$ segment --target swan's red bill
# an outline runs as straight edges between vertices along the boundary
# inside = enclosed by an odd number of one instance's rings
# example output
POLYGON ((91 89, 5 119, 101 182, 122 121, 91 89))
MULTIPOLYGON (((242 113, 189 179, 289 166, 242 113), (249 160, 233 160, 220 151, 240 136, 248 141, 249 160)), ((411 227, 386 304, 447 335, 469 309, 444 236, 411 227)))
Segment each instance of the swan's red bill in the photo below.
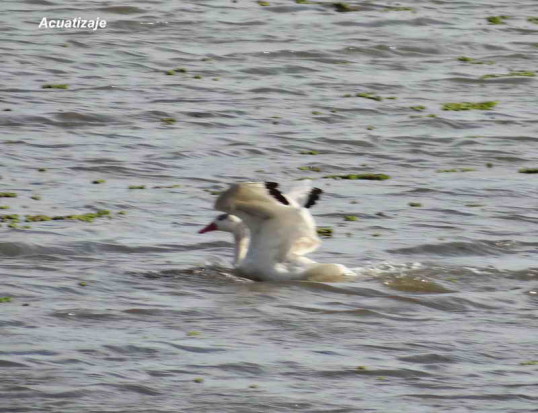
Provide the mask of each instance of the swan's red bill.
POLYGON ((204 228, 198 231, 198 233, 202 234, 208 232, 217 230, 217 225, 213 222, 212 222, 204 228))

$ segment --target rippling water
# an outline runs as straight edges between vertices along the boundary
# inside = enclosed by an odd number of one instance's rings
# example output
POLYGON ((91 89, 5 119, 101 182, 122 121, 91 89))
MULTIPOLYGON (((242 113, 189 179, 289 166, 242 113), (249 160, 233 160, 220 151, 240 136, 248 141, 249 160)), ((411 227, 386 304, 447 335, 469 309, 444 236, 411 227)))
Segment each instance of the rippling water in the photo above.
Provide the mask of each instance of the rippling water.
POLYGON ((268 7, 248 0, 85 2, 54 0, 3 1, 0 7, 2 74, 0 81, 1 172, 0 227, 2 338, 0 349, 0 411, 5 412, 503 412, 536 412, 537 359, 537 175, 517 171, 538 166, 536 71, 538 14, 534 0, 478 1, 350 2, 351 12, 339 12, 329 1, 298 4, 290 0, 270 0, 268 7), (230 276, 231 244, 225 233, 196 234, 213 217, 214 193, 239 180, 270 180, 289 184, 307 176, 326 192, 313 212, 318 224, 335 230, 313 257, 320 261, 339 262, 357 270, 357 281, 342 283, 253 283, 230 276), (42 18, 107 19, 107 28, 97 30, 37 29, 42 18), (333 180, 323 176, 360 173, 390 174, 387 181, 333 180), (445 103, 498 101, 487 110, 446 111, 445 103), (108 210, 93 221, 39 218, 88 214, 108 210), (487 21, 488 16, 508 16, 497 25, 487 21))

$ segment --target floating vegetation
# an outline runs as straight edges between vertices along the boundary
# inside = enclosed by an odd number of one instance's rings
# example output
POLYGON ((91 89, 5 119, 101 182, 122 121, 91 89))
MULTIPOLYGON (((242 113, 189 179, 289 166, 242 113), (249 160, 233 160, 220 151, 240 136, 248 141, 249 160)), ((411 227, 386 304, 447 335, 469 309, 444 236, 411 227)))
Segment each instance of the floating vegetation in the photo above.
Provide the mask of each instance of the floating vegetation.
POLYGON ((507 77, 534 77, 536 76, 536 72, 532 71, 514 71, 509 73, 503 74, 487 74, 480 77, 480 79, 500 78, 507 77))
POLYGON ((12 301, 12 297, 6 296, 4 297, 0 297, 0 303, 7 303, 12 301))
POLYGON ((359 370, 365 370, 369 369, 365 366, 364 366, 360 365, 362 366, 357 366, 356 369, 359 370))
POLYGON ((92 184, 101 184, 106 182, 106 180, 102 179, 98 179, 93 181, 92 180, 92 184))
MULTIPOLYGON (((204 381, 204 379, 202 378, 195 378, 193 381, 196 383, 203 383, 204 381)), ((265 1, 264 3, 266 3, 265 1)))
POLYGON ((474 58, 472 58, 464 56, 461 56, 456 60, 460 61, 473 64, 486 64, 490 65, 496 63, 493 61, 481 61, 474 58))
POLYGON ((0 192, 0 198, 4 197, 5 198, 14 198, 18 196, 17 193, 11 192, 0 192))
POLYGON ((352 215, 348 215, 344 217, 344 220, 347 221, 357 221, 360 219, 356 216, 352 215))
POLYGON ((317 115, 323 115, 323 113, 319 111, 312 111, 311 114, 316 116, 317 115))
POLYGON ((41 86, 44 89, 68 89, 70 85, 66 84, 46 84, 41 86))
POLYGON ((369 130, 373 130, 376 129, 375 126, 370 125, 365 129, 369 130))
POLYGON ((326 237, 332 237, 333 235, 333 229, 330 227, 318 227, 316 230, 318 235, 326 237))
POLYGON ((199 336, 203 334, 199 331, 189 331, 188 333, 187 331, 187 336, 193 337, 194 336, 199 336))
POLYGON ((429 114, 427 115, 411 115, 408 117, 413 118, 435 118, 439 117, 435 114, 429 114))
POLYGON ((297 168, 300 170, 307 171, 317 172, 321 172, 322 171, 321 168, 314 166, 302 166, 297 168))
POLYGON ((522 168, 517 171, 520 173, 529 174, 533 174, 538 173, 538 168, 522 168))
POLYGON ((203 76, 199 75, 196 75, 192 77, 195 79, 203 79, 203 76))
MULTIPOLYGON (((520 366, 529 366, 538 365, 538 360, 530 360, 532 361, 527 361, 519 363, 520 366)), ((9 298, 8 296, 7 298, 9 298)))
POLYGON ((505 20, 509 18, 509 16, 490 16, 485 19, 491 24, 506 24, 505 20))
POLYGON ((176 73, 176 71, 172 69, 170 70, 165 71, 165 74, 168 75, 175 75, 176 73))
POLYGON ((382 101, 383 99, 383 97, 376 95, 372 93, 366 92, 360 92, 355 95, 358 97, 374 100, 377 101, 382 101))
POLYGON ((84 287, 88 285, 88 283, 84 281, 81 281, 77 284, 80 286, 84 287))
MULTIPOLYGON (((98 210, 97 212, 93 212, 89 213, 59 216, 51 216, 42 214, 36 215, 26 215, 24 218, 24 222, 43 222, 57 220, 76 220, 86 222, 93 222, 95 219, 111 215, 111 212, 108 210, 98 210)), ((15 225, 23 221, 19 214, 9 214, 7 215, 0 215, 0 222, 4 222, 15 225)))
POLYGON ((442 173, 448 173, 465 172, 469 172, 476 171, 476 169, 474 168, 454 168, 450 169, 440 169, 435 172, 442 173))
POLYGON ((168 189, 175 188, 179 188, 183 185, 177 184, 173 185, 161 186, 155 186, 151 187, 154 189, 168 189))
POLYGON ((185 68, 177 68, 173 70, 176 72, 185 73, 187 73, 187 69, 185 68))
POLYGON ((414 106, 410 106, 410 109, 417 111, 422 111, 426 110, 426 106, 422 105, 418 105, 414 106))
POLYGON ((498 101, 486 101, 482 102, 471 102, 447 103, 443 104, 442 109, 445 110, 455 111, 474 110, 488 110, 494 108, 498 103, 498 101))
POLYGON ((40 172, 46 172, 47 170, 47 168, 38 168, 37 171, 40 172))
POLYGON ((538 17, 528 17, 527 20, 528 21, 535 24, 538 24, 538 17))
POLYGON ((176 123, 178 121, 174 118, 169 117, 167 118, 163 118, 159 119, 162 120, 160 121, 168 125, 171 125, 176 123))
POLYGON ((335 179, 356 180, 385 180, 390 179, 390 176, 385 174, 368 173, 364 173, 362 174, 358 174, 336 175, 329 175, 322 177, 325 178, 335 179))
POLYGON ((415 12, 416 10, 415 8, 411 7, 387 7, 382 10, 386 12, 395 11, 408 11, 415 12))
POLYGON ((474 203, 468 203, 470 204, 465 204, 466 207, 482 207, 486 206, 484 204, 474 203))
POLYGON ((0 215, 0 222, 15 224, 21 222, 19 214, 3 214, 5 215, 0 215))
POLYGON ((41 196, 37 195, 32 195, 30 198, 34 200, 41 200, 42 198, 41 196))
POLYGON ((5 205, 1 205, 0 208, 0 209, 7 210, 5 209, 10 209, 10 206, 5 205))
POLYGON ((320 153, 319 151, 315 150, 303 150, 305 151, 300 151, 300 154, 307 155, 319 155, 320 153))
POLYGON ((139 190, 146 189, 146 186, 144 185, 131 185, 127 188, 131 190, 139 190))
POLYGON ((422 203, 416 202, 409 202, 408 205, 412 207, 422 207, 423 205, 422 203))
POLYGON ((495 165, 493 163, 489 162, 487 164, 486 162, 486 166, 487 168, 491 168, 495 165))
POLYGON ((336 11, 339 12, 348 12, 355 11, 359 10, 359 8, 350 6, 348 3, 342 2, 337 2, 332 4, 336 11))

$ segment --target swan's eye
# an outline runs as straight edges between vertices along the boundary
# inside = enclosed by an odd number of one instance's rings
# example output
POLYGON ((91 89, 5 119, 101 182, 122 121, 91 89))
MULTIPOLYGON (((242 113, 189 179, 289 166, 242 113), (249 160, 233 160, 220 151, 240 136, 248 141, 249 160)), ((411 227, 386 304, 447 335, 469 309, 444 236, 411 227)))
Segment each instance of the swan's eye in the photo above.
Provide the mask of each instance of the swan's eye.
POLYGON ((221 214, 223 215, 219 215, 217 218, 218 221, 222 221, 228 218, 229 215, 227 214, 221 214))

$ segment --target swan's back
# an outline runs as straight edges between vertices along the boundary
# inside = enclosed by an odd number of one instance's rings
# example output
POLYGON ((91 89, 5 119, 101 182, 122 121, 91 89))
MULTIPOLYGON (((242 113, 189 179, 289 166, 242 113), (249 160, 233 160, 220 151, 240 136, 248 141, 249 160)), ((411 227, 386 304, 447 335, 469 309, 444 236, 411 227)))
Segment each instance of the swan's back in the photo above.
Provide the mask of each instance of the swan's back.
POLYGON ((215 209, 239 216, 249 228, 251 235, 251 243, 247 257, 262 262, 281 262, 290 258, 290 254, 295 255, 303 255, 316 249, 320 243, 312 216, 303 208, 288 204, 284 204, 280 197, 284 198, 276 188, 276 184, 269 184, 248 182, 248 183, 233 184, 219 196, 215 204, 215 209))

